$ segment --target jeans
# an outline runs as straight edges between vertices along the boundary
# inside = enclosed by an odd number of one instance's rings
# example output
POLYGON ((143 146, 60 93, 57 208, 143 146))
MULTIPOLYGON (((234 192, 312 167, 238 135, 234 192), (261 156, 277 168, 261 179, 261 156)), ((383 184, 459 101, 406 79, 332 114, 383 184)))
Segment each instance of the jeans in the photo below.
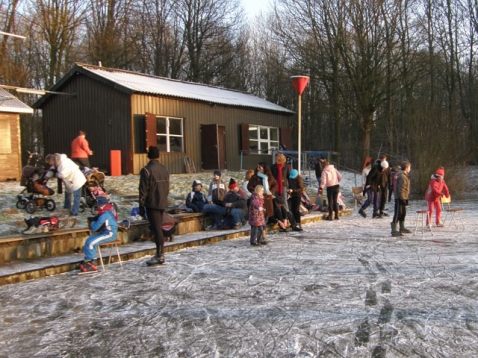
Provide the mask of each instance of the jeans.
POLYGON ((232 209, 230 212, 230 216, 224 219, 223 225, 226 225, 230 227, 234 226, 236 224, 241 224, 243 219, 244 219, 244 215, 243 210, 239 209, 232 209))
POLYGON ((252 244, 255 242, 261 242, 265 240, 264 235, 263 237, 264 227, 262 226, 251 226, 251 230, 250 243, 252 244))
POLYGON ((203 207, 202 212, 206 213, 210 213, 213 214, 213 218, 216 226, 219 227, 222 225, 222 218, 221 218, 226 212, 226 208, 215 204, 207 204, 203 207))
POLYGON ((109 231, 103 231, 103 232, 92 235, 87 238, 84 245, 84 252, 86 261, 91 261, 96 258, 96 254, 98 245, 102 243, 110 242, 115 241, 117 236, 117 232, 109 231))
POLYGON ((80 206, 82 188, 80 186, 80 188, 74 191, 73 194, 73 208, 71 205, 71 194, 73 193, 67 193, 69 192, 65 191, 65 197, 64 208, 67 209, 71 209, 71 214, 74 215, 78 215, 80 206))

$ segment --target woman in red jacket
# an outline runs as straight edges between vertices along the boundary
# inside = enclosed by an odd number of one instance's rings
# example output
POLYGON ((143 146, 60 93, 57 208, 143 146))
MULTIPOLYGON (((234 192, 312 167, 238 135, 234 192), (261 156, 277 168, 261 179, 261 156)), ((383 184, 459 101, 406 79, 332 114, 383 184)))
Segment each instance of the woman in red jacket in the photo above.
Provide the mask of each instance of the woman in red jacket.
POLYGON ((432 176, 425 195, 425 200, 427 200, 428 205, 429 215, 426 221, 427 227, 430 226, 434 208, 436 212, 436 227, 443 227, 443 223, 441 221, 441 214, 442 210, 441 206, 440 199, 444 194, 447 199, 450 196, 448 188, 444 180, 444 168, 440 167, 432 176))

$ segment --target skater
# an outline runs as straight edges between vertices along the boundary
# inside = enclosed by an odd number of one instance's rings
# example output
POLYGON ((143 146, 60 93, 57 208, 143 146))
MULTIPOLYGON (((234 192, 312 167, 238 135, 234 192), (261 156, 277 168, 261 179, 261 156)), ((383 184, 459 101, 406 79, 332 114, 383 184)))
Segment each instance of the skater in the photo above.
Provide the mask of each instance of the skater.
POLYGON ((186 207, 192 209, 194 213, 195 212, 201 212, 203 208, 207 203, 208 205, 208 201, 205 195, 202 191, 202 185, 201 181, 197 180, 195 180, 192 185, 192 190, 188 195, 186 199, 186 207))
MULTIPOLYGON (((140 173, 139 194, 139 202, 141 210, 146 209, 146 214, 154 235, 154 239, 156 246, 156 255, 145 263, 149 266, 164 264, 164 239, 162 229, 162 217, 166 208, 168 207, 169 181, 169 174, 166 168, 159 163, 160 153, 159 149, 154 146, 150 146, 148 152, 149 163, 141 169, 140 173)), ((144 217, 144 212, 140 215, 144 217)))
POLYGON ((367 195, 367 199, 361 207, 358 212, 362 217, 366 218, 366 214, 365 210, 373 203, 373 218, 382 218, 379 213, 380 201, 380 187, 382 179, 382 171, 385 166, 389 167, 388 166, 388 162, 382 162, 379 160, 377 160, 375 166, 372 168, 367 176, 366 184, 364 189, 367 195))
POLYGON ((290 174, 289 177, 287 193, 290 195, 290 202, 289 206, 290 210, 293 215, 296 222, 295 231, 303 231, 301 224, 301 215, 300 210, 301 198, 302 194, 305 189, 303 180, 296 169, 293 169, 290 174))
POLYGON ((266 245, 267 241, 263 235, 265 226, 264 207, 264 201, 263 197, 264 191, 264 187, 261 185, 256 185, 252 194, 249 207, 249 222, 251 229, 250 244, 253 246, 262 245, 266 245))
POLYGON ((209 186, 208 196, 207 198, 209 203, 203 206, 202 213, 211 213, 214 219, 214 225, 206 227, 206 230, 218 230, 222 225, 222 217, 226 212, 224 200, 226 192, 226 186, 225 182, 221 178, 221 172, 217 169, 214 173, 214 177, 209 186))
POLYGON ((269 218, 269 223, 275 224, 279 224, 279 232, 287 232, 291 231, 288 229, 289 223, 293 231, 301 231, 301 229, 297 227, 296 221, 295 221, 294 217, 291 212, 286 210, 284 204, 284 200, 282 196, 279 196, 274 199, 274 205, 275 207, 274 212, 274 216, 269 218))
POLYGON ((247 214, 247 196, 244 190, 240 188, 235 179, 231 178, 228 186, 229 190, 225 196, 224 203, 225 211, 224 215, 224 219, 221 226, 221 229, 226 230, 232 229, 237 230, 241 229, 243 223, 246 223, 245 217, 247 214))
POLYGON ((411 231, 405 227, 406 207, 408 204, 408 200, 410 192, 410 182, 408 176, 411 169, 411 163, 405 160, 402 164, 400 169, 397 174, 397 183, 394 189, 394 193, 395 203, 393 220, 391 224, 391 235, 394 237, 403 236, 404 233, 411 233, 411 231), (397 227, 399 224, 399 230, 397 227))
POLYGON ((386 201, 387 203, 388 191, 389 187, 392 181, 391 169, 387 160, 386 155, 381 155, 380 158, 382 170, 381 173, 381 178, 380 185, 378 190, 380 199, 379 208, 379 214, 380 218, 386 216, 390 216, 384 212, 386 201))
POLYGON ((271 171, 268 165, 264 162, 259 162, 255 171, 255 175, 251 177, 247 187, 250 192, 253 193, 257 185, 262 185, 264 190, 263 196, 265 213, 264 211, 265 220, 267 221, 269 216, 273 216, 274 214, 273 198, 277 192, 278 184, 271 171))
POLYGON ((289 211, 289 207, 287 202, 287 198, 288 180, 290 173, 290 169, 287 163, 287 159, 284 154, 278 152, 275 156, 275 162, 271 168, 271 172, 273 176, 277 183, 276 196, 282 196, 284 199, 284 205, 286 210, 289 211))
POLYGON ((247 171, 245 175, 245 179, 243 183, 242 188, 246 194, 247 198, 249 200, 252 194, 252 193, 248 191, 247 187, 250 180, 254 174, 254 170, 251 169, 247 171))
POLYGON ((436 212, 435 216, 436 222, 436 227, 442 227, 444 226, 441 220, 441 215, 442 211, 441 204, 440 200, 443 195, 447 198, 450 196, 449 191, 444 179, 445 172, 444 167, 440 167, 431 177, 425 196, 428 206, 429 214, 426 219, 427 228, 431 227, 431 221, 434 208, 436 212))
POLYGON ((342 178, 341 174, 333 165, 326 161, 322 174, 321 179, 321 184, 319 189, 319 193, 322 194, 324 186, 327 188, 328 212, 327 220, 339 220, 338 207, 338 196, 340 187, 339 184, 342 178), (332 213, 335 212, 335 216, 333 219, 332 213))
POLYGON ((97 266, 93 264, 93 260, 96 260, 97 246, 103 243, 115 241, 117 237, 118 227, 117 218, 112 205, 105 197, 97 197, 97 209, 98 215, 94 217, 88 217, 89 228, 95 233, 87 238, 83 248, 85 257, 84 261, 80 265, 81 272, 92 272, 97 271, 97 266))
POLYGON ((362 186, 364 189, 365 191, 366 181, 367 177, 370 172, 370 171, 372 167, 372 164, 369 160, 365 165, 365 167, 362 172, 362 186))

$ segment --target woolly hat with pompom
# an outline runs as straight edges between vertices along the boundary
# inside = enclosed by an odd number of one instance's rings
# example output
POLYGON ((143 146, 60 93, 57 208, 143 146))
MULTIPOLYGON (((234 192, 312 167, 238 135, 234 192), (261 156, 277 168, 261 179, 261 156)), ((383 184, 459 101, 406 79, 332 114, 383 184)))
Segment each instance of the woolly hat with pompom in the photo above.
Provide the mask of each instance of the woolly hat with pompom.
POLYGON ((237 187, 238 187, 238 185, 236 181, 232 178, 231 177, 229 184, 229 189, 231 189, 231 190, 237 187))
POLYGON ((444 167, 438 167, 440 168, 436 171, 435 175, 438 176, 444 177, 445 173, 444 171, 444 167))

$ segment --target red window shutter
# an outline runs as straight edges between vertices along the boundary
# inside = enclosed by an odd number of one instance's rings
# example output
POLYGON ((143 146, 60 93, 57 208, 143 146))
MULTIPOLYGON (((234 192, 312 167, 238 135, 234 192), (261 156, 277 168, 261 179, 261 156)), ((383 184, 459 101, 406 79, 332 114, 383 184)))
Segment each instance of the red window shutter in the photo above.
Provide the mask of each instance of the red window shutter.
POLYGON ((292 127, 283 127, 285 128, 280 128, 280 144, 286 147, 286 150, 293 150, 292 133, 292 127))
POLYGON ((145 124, 146 132, 145 136, 146 138, 146 150, 150 146, 157 146, 157 119, 155 114, 149 113, 145 113, 145 117, 146 125, 145 124))

